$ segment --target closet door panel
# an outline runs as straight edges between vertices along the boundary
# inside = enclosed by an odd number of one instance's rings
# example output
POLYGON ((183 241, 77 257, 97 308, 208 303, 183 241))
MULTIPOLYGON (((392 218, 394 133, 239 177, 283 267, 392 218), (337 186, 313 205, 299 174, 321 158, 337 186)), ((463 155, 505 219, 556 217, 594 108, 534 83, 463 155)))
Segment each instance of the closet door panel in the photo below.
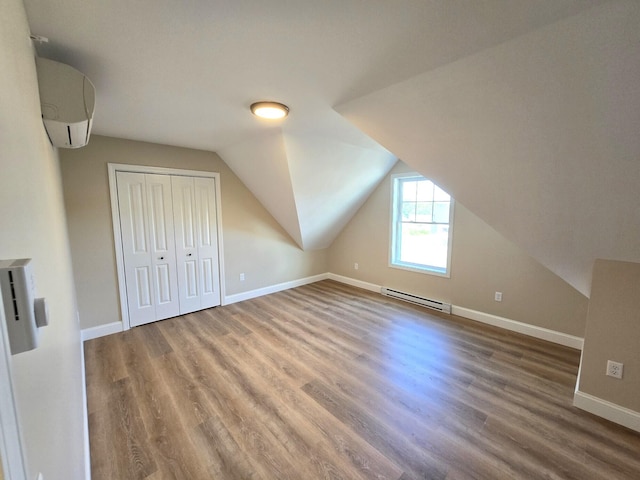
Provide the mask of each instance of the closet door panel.
POLYGON ((156 301, 156 320, 172 317, 180 314, 179 305, 173 215, 173 205, 171 189, 171 177, 167 175, 147 174, 145 177, 148 196, 148 210, 150 237, 150 243, 153 274, 153 284, 156 301))
POLYGON ((128 309, 130 318, 130 324, 134 326, 149 322, 155 321, 155 311, 153 285, 151 265, 151 250, 149 242, 149 231, 145 177, 143 173, 117 172, 117 185, 121 235, 125 267, 125 277, 128 309))
POLYGON ((197 225, 198 221, 196 209, 196 201, 193 177, 171 176, 175 231, 176 255, 178 275, 180 314, 186 314, 200 309, 201 302, 200 297, 200 276, 198 260, 198 251, 196 241, 198 237, 197 225))
POLYGON ((151 274, 150 270, 147 266, 135 267, 135 290, 136 304, 137 308, 142 308, 153 307, 151 284, 151 274))
POLYGON ((198 296, 199 289, 198 280, 198 268, 196 259, 188 259, 184 261, 185 277, 185 287, 184 285, 185 294, 188 299, 192 299, 198 296))
POLYGON ((220 305, 219 271, 217 233, 216 187, 214 178, 194 178, 194 186, 196 194, 197 226, 198 235, 197 240, 201 292, 201 308, 207 308, 220 305))
POLYGON ((156 291, 158 299, 158 305, 164 305, 171 304, 175 296, 177 296, 177 287, 173 292, 171 286, 172 281, 175 281, 175 276, 171 276, 169 265, 156 265, 155 269, 156 279, 156 291))

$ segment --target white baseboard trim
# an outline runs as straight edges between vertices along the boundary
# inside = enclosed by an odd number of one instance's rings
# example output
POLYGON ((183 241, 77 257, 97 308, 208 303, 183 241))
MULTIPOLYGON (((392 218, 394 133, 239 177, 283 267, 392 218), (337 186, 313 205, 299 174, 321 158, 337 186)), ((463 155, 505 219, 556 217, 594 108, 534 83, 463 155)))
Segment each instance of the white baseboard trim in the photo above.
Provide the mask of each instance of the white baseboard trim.
MULTIPOLYGON (((327 279, 329 274, 325 273, 313 276, 291 281, 233 295, 225 296, 221 305, 226 305, 258 297, 265 295, 327 279)), ((108 324, 88 328, 81 330, 81 338, 83 342, 89 340, 124 331, 124 327, 122 322, 113 322, 108 324)))
POLYGON ((586 393, 576 390, 573 403, 576 407, 626 427, 635 431, 640 432, 640 413, 626 408, 586 393))
POLYGON ((331 273, 328 273, 328 279, 360 288, 377 293, 381 293, 381 286, 348 277, 343 276, 331 273))
MULTIPOLYGON (((452 304, 452 314, 464 317, 473 320, 555 343, 577 349, 582 350, 583 346, 583 339, 578 337, 486 313, 458 306, 452 304)), ((225 296, 221 305, 227 305, 251 299, 323 280, 329 279, 377 293, 381 292, 382 286, 360 280, 331 273, 324 273, 236 294, 225 296)), ((114 322, 109 324, 89 328, 81 330, 82 340, 84 341, 124 331, 122 322, 114 322)))
MULTIPOLYGON (((463 307, 452 305, 452 314, 460 316, 483 323, 548 341, 580 350, 582 350, 584 341, 583 338, 570 335, 541 327, 470 309, 463 307)), ((327 274, 329 279, 374 292, 381 293, 381 286, 371 283, 336 274, 331 273, 327 274)))
POLYGON ((317 275, 286 282, 241 293, 230 295, 224 297, 222 305, 227 305, 247 300, 293 288, 323 280, 325 280, 329 278, 327 273, 317 275))
POLYGON ((483 323, 530 336, 580 350, 582 350, 584 341, 583 338, 578 337, 537 326, 482 312, 454 305, 452 305, 452 314, 460 316, 483 323))
POLYGON ((112 334, 121 332, 124 330, 122 322, 113 322, 111 323, 97 326, 84 329, 81 330, 81 338, 83 342, 89 340, 112 334))

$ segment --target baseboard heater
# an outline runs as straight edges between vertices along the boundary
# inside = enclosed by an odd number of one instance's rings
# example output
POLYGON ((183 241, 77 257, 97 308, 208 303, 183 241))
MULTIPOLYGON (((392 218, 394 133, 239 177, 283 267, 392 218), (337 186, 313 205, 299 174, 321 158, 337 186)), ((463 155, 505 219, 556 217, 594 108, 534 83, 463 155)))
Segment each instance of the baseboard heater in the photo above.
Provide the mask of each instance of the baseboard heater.
POLYGON ((381 287, 381 292, 383 295, 402 300, 436 310, 441 312, 451 314, 451 306, 450 304, 427 298, 414 295, 385 287, 381 287))

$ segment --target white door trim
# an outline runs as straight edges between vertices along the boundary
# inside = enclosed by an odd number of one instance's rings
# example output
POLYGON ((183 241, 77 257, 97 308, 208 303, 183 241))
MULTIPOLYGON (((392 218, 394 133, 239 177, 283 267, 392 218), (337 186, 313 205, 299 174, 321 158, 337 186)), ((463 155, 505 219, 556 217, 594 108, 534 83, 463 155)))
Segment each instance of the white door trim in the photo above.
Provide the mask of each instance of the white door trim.
POLYGON ((133 165, 113 163, 108 163, 108 173, 114 242, 121 316, 123 324, 123 330, 131 329, 128 309, 124 269, 124 258, 121 240, 121 232, 119 216, 116 175, 117 171, 127 172, 173 175, 196 177, 214 178, 216 185, 216 205, 219 271, 221 304, 223 305, 226 292, 224 281, 224 263, 222 231, 222 219, 220 174, 216 172, 179 169, 138 165, 133 165))
POLYGON ((15 402, 11 368, 11 357, 2 299, 0 294, 0 466, 3 470, 5 480, 26 480, 26 471, 20 429, 20 425, 15 402))

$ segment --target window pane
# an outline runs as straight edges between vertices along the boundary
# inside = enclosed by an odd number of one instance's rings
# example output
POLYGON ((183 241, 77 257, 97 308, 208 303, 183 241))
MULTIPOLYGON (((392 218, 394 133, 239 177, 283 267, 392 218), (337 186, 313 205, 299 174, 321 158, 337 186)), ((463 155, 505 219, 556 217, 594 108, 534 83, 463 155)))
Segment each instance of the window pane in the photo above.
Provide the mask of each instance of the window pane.
POLYGON ((418 202, 416 205, 416 222, 432 222, 433 208, 433 202, 418 202))
POLYGON ((433 221, 440 223, 449 223, 449 218, 450 202, 435 202, 433 208, 433 221))
POLYGON ((450 201, 450 195, 436 185, 434 185, 434 200, 437 201, 450 201))
POLYGON ((416 199, 417 181, 402 181, 400 184, 402 191, 402 201, 415 201, 416 199))
POLYGON ((417 183, 417 200, 423 202, 430 201, 434 200, 433 199, 434 184, 430 181, 424 180, 417 183))
POLYGON ((401 221, 406 222, 414 222, 415 220, 416 204, 413 202, 402 202, 402 217, 401 221))
POLYGON ((410 263, 431 266, 443 269, 446 269, 447 265, 448 236, 448 225, 442 225, 402 224, 401 236, 400 261, 404 263, 410 263))
POLYGON ((392 238, 390 256, 392 265, 422 272, 448 276, 450 227, 449 222, 454 200, 444 191, 431 181, 414 173, 414 174, 394 176, 392 198, 392 238))

